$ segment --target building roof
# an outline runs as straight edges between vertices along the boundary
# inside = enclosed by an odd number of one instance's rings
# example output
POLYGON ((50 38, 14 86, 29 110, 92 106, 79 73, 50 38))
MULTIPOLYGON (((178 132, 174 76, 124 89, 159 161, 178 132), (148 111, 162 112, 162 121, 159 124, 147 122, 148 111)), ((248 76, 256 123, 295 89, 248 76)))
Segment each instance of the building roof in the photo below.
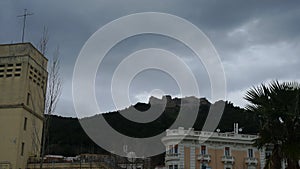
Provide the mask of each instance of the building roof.
POLYGON ((182 127, 177 128, 179 129, 168 129, 166 132, 166 136, 162 138, 162 142, 167 143, 165 142, 171 141, 175 141, 173 142, 184 140, 197 140, 200 142, 207 142, 205 141, 214 142, 222 142, 237 143, 252 144, 254 140, 258 138, 258 136, 256 135, 242 134, 230 132, 228 133, 211 132, 205 131, 194 131, 193 127, 187 130, 186 130, 182 127))
MULTIPOLYGON (((41 56, 48 61, 48 59, 36 48, 33 44, 29 42, 24 42, 26 43, 20 43, 4 44, 0 44, 0 49, 6 47, 27 47, 27 49, 33 49, 35 51, 41 56)), ((1 57, 6 57, 7 53, 3 52, 3 54, 1 51, 0 56, 1 57)))

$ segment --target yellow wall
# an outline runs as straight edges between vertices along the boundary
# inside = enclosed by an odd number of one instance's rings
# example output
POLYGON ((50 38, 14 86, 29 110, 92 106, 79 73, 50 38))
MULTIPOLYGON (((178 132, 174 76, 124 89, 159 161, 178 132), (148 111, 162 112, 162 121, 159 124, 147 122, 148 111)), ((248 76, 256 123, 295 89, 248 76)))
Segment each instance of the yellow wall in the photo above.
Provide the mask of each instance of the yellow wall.
POLYGON ((235 169, 239 169, 246 168, 245 159, 247 156, 247 150, 231 150, 231 155, 235 158, 234 167, 235 169))
POLYGON ((31 44, 27 43, 21 44, 0 45, 0 124, 0 164, 6 165, 10 164, 12 169, 24 169, 27 163, 28 156, 38 156, 40 153, 41 140, 43 123, 44 101, 44 97, 46 89, 47 77, 46 67, 47 63, 47 59, 42 56, 31 44), (23 155, 21 155, 22 147, 22 143, 24 143, 24 150, 23 155), (25 131, 24 126, 25 118, 27 118, 27 123, 25 131), (27 96, 29 92, 30 97, 27 96))
POLYGON ((8 161, 12 164, 12 168, 24 168, 27 162, 28 157, 32 155, 39 155, 40 149, 40 143, 42 131, 42 124, 43 126, 42 120, 38 119, 28 112, 22 108, 2 108, 0 111, 0 131, 1 135, 0 138, 1 142, 0 147, 1 152, 0 153, 0 163, 8 161), (22 143, 24 143, 24 153, 22 157, 21 154, 22 143), (24 130, 24 122, 26 116, 27 120, 26 130, 24 130))
POLYGON ((201 148, 197 147, 195 149, 195 156, 196 160, 195 158, 196 164, 195 165, 196 169, 199 169, 201 165, 200 164, 200 159, 199 161, 197 155, 201 154, 200 153, 200 149, 201 148))
POLYGON ((190 169, 190 148, 188 147, 184 147, 184 168, 186 169, 190 169))
POLYGON ((224 164, 222 163, 221 159, 224 154, 224 150, 222 149, 218 149, 208 148, 208 154, 212 155, 211 156, 211 162, 207 164, 210 166, 214 169, 222 169, 224 168, 224 164))
MULTIPOLYGON (((222 156, 224 156, 224 149, 223 147, 221 148, 208 148, 208 154, 211 155, 211 161, 207 164, 213 169, 224 169, 224 164, 222 161, 222 156)), ((247 158, 247 152, 248 150, 246 148, 242 149, 233 149, 231 146, 231 156, 233 156, 235 161, 232 168, 235 169, 245 169, 248 167, 245 162, 245 158, 247 158)), ((253 149, 255 156, 255 157, 258 161, 258 165, 255 167, 258 169, 260 169, 259 151, 257 149, 253 149)))
POLYGON ((257 168, 261 169, 259 168, 261 168, 261 164, 259 158, 260 160, 260 152, 259 151, 255 151, 254 154, 256 159, 257 158, 258 159, 258 163, 257 168))

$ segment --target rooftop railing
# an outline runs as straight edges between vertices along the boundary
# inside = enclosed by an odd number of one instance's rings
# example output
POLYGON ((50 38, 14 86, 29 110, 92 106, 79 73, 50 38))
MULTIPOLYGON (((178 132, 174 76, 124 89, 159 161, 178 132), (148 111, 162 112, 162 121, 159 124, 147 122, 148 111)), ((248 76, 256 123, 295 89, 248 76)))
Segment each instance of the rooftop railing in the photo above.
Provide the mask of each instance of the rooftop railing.
POLYGON ((178 129, 168 129, 166 132, 168 137, 169 136, 189 136, 206 137, 224 138, 241 139, 248 140, 252 140, 258 138, 258 136, 256 135, 241 134, 229 133, 220 133, 216 132, 198 131, 194 131, 193 127, 187 130, 182 129, 184 128, 179 127, 178 129))

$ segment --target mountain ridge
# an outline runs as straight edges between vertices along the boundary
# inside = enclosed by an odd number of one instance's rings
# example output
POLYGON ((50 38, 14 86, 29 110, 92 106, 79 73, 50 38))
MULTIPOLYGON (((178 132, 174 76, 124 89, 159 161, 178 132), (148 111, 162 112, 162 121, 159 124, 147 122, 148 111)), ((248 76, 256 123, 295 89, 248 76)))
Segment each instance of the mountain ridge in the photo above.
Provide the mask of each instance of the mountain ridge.
MULTIPOLYGON (((183 114, 188 116, 188 112, 194 107, 198 107, 197 118, 196 116, 195 123, 191 126, 196 130, 201 130, 208 114, 210 107, 216 103, 211 103, 205 98, 187 97, 189 98, 173 98, 170 96, 165 96, 160 99, 151 96, 148 103, 138 103, 122 110, 100 114, 85 118, 86 119, 94 119, 98 116, 103 116, 108 124, 117 131, 128 136, 140 138, 153 136, 163 132, 171 126, 176 119, 181 108, 185 108, 183 114), (136 123, 125 118, 122 114, 126 114, 127 112, 135 109, 144 112, 159 105, 164 105, 166 102, 166 106, 163 112, 154 121, 147 123, 136 123)), ((49 118, 49 136, 46 142, 46 154, 59 154, 67 156, 73 156, 82 153, 92 153, 109 154, 106 151, 94 143, 87 135, 82 128, 78 119, 76 118, 64 117, 51 115, 49 118)), ((225 105, 223 114, 217 128, 221 130, 221 132, 229 132, 233 131, 233 123, 238 123, 243 129, 241 133, 250 134, 256 134, 258 131, 258 121, 256 115, 247 111, 244 109, 234 105, 230 101, 220 101, 225 105)), ((161 164, 160 160, 157 164, 161 164)))

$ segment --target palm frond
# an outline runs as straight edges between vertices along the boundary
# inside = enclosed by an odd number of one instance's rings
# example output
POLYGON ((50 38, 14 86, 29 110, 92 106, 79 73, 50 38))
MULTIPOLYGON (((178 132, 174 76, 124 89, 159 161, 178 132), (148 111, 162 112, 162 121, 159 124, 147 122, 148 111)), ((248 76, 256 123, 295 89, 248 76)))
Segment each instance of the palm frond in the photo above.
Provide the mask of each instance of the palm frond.
MULTIPOLYGON (((300 83, 296 82, 280 82, 276 80, 266 85, 262 84, 247 91, 244 97, 249 103, 246 107, 247 110, 257 114, 260 121, 259 138, 255 140, 255 146, 261 148, 268 144, 276 145, 276 150, 272 150, 277 152, 276 153, 279 158, 296 159, 300 157, 300 89, 300 83)), ((275 165, 275 161, 271 159, 270 166, 275 165)))

